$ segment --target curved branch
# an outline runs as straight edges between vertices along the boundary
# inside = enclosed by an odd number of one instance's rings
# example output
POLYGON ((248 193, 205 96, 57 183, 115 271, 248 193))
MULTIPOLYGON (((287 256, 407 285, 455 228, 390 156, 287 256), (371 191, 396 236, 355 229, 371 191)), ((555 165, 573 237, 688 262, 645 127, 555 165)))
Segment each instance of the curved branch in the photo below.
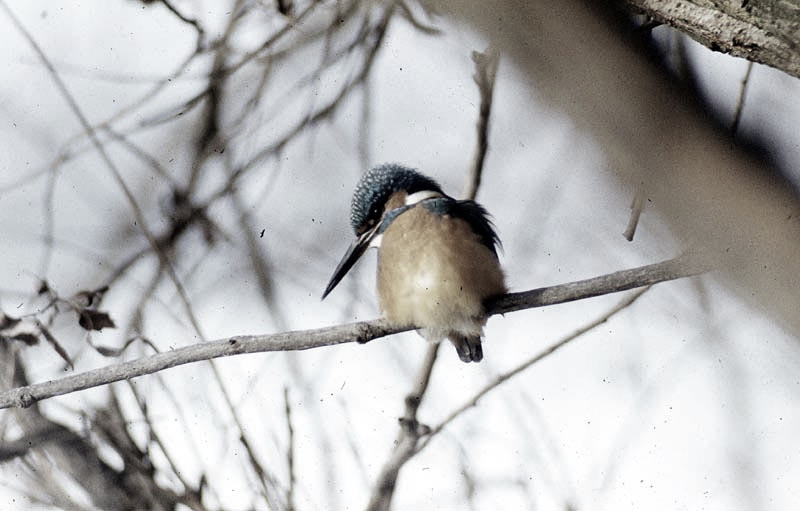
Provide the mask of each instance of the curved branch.
MULTIPOLYGON (((374 339, 415 328, 390 326, 383 318, 323 328, 264 335, 243 335, 187 346, 166 352, 84 372, 63 378, 12 389, 0 393, 0 409, 14 407, 24 408, 44 399, 153 373, 184 364, 247 353, 303 350, 352 342, 364 343, 374 339)), ((487 312, 492 315, 557 304, 622 291, 666 281, 697 275, 710 269, 705 259, 694 255, 685 255, 667 261, 580 281, 504 295, 487 304, 487 312)))

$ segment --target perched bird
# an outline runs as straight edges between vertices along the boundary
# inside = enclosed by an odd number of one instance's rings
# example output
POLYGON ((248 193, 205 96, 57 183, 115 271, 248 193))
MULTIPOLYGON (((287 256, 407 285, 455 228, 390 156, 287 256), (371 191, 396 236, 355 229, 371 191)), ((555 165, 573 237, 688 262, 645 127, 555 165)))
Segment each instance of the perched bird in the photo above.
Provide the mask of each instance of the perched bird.
POLYGON ((483 302, 489 297, 504 294, 506 289, 496 250, 499 240, 484 208, 472 200, 457 200, 445 194, 435 181, 409 168, 396 164, 384 164, 371 169, 359 181, 352 200, 350 220, 356 236, 334 272, 323 294, 323 299, 330 293, 369 246, 378 247, 377 287, 380 306, 385 319, 395 326, 417 326, 422 337, 435 342, 449 338, 463 362, 479 362, 483 357, 481 337, 487 318, 483 302))

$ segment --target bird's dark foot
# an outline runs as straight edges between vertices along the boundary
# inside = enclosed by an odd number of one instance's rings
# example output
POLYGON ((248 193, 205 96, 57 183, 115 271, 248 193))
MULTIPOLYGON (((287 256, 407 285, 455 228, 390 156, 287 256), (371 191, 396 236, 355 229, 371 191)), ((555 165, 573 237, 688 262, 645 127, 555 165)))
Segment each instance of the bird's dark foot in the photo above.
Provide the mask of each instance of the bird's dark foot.
POLYGON ((455 347, 460 360, 467 363, 470 362, 480 362, 483 357, 482 347, 480 337, 468 337, 458 334, 452 333, 449 337, 452 343, 455 347))

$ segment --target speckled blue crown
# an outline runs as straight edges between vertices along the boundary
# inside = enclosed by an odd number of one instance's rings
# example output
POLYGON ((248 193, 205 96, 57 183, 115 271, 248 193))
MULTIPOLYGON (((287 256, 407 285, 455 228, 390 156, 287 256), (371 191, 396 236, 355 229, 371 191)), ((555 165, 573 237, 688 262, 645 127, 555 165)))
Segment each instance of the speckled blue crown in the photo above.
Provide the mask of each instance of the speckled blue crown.
POLYGON ((438 183, 430 178, 414 170, 395 163, 387 163, 375 167, 365 173, 357 185, 352 199, 350 220, 354 231, 358 235, 379 221, 382 214, 385 203, 393 193, 403 190, 410 194, 422 191, 435 191, 444 195, 438 183))

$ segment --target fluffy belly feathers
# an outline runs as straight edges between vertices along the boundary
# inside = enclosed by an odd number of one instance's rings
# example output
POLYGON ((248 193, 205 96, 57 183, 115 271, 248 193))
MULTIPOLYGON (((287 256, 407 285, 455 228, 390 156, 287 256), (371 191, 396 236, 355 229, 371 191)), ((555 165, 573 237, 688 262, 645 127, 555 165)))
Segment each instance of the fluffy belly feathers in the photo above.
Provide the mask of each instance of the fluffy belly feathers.
POLYGON ((398 325, 415 325, 423 329, 423 334, 431 340, 439 340, 453 332, 471 336, 480 335, 486 320, 483 303, 486 298, 506 292, 503 275, 496 257, 476 236, 465 221, 447 215, 439 216, 425 214, 420 207, 399 216, 384 233, 379 252, 378 267, 378 291, 381 308, 386 319, 398 325))

